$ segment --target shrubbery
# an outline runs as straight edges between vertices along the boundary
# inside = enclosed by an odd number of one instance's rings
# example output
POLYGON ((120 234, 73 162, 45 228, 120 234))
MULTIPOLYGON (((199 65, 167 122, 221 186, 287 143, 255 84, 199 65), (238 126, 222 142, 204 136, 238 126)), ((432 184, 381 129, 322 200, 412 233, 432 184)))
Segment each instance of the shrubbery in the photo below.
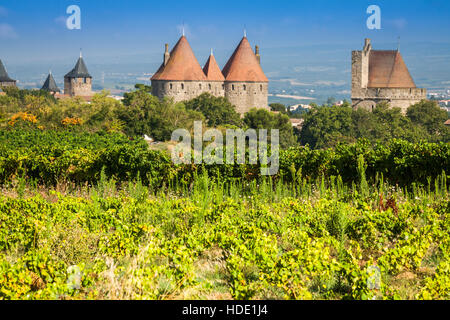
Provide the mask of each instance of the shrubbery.
MULTIPOLYGON (((148 149, 148 144, 141 139, 132 139, 122 134, 99 132, 94 134, 69 131, 44 131, 33 129, 0 130, 0 183, 5 184, 14 177, 22 177, 35 180, 40 183, 51 184, 65 180, 80 183, 89 182, 94 183, 99 179, 102 169, 108 177, 113 177, 119 181, 135 179, 139 176, 145 184, 163 185, 176 182, 191 183, 195 176, 205 171, 212 177, 220 178, 221 181, 260 179, 258 165, 243 164, 225 165, 174 165, 168 154, 148 149)), ((394 184, 407 185, 413 182, 427 184, 428 178, 433 179, 450 167, 450 145, 445 143, 412 143, 395 139, 387 144, 371 144, 367 141, 362 140, 355 144, 342 144, 333 149, 313 150, 308 147, 291 148, 280 152, 280 168, 278 174, 271 178, 286 181, 295 181, 299 176, 313 181, 322 177, 340 176, 346 184, 358 180, 357 157, 362 156, 366 166, 367 179, 373 181, 383 175, 384 179, 394 184)))

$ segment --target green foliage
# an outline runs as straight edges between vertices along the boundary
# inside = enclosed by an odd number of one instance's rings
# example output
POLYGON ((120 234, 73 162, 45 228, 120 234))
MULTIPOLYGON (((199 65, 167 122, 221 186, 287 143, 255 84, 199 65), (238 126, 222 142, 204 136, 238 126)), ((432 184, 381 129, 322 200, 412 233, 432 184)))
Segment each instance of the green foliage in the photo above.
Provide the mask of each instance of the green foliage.
POLYGON ((268 129, 268 136, 270 139, 270 129, 279 129, 279 140, 281 148, 286 148, 291 147, 296 145, 296 139, 293 133, 293 129, 288 116, 280 113, 278 114, 274 114, 266 110, 253 108, 249 112, 245 114, 244 118, 244 122, 247 127, 254 129, 268 129))
POLYGON ((203 115, 199 112, 191 110, 187 110, 182 103, 175 104, 169 99, 160 100, 143 89, 138 90, 124 95, 123 105, 117 112, 118 119, 123 122, 125 126, 124 130, 127 135, 134 136, 142 136, 146 134, 152 137, 158 141, 166 141, 171 139, 171 135, 174 130, 179 128, 192 129, 194 120, 203 120, 203 115))
POLYGON ((0 195, 0 299, 212 299, 220 294, 227 299, 447 299, 450 293, 448 259, 450 252, 450 235, 448 189, 443 193, 417 189, 414 197, 390 186, 370 188, 364 197, 358 191, 341 193, 335 186, 308 185, 309 191, 298 195, 296 184, 254 185, 237 184, 233 187, 211 180, 206 176, 198 177, 191 189, 165 191, 151 197, 139 181, 129 182, 128 188, 108 194, 106 181, 97 187, 63 194, 50 189, 38 195, 28 194, 24 199, 0 195), (368 285, 373 267, 379 267, 381 277, 372 281, 380 290, 368 285), (388 194, 401 200, 390 206, 381 199, 388 194), (413 274, 405 292, 398 279, 413 274), (219 285, 207 277, 208 272, 221 281, 219 285))
POLYGON ((271 111, 280 112, 284 114, 288 114, 286 106, 280 103, 273 103, 269 104, 271 111))
MULTIPOLYGON (((99 180, 102 168, 108 178, 113 177, 119 182, 135 179, 140 176, 143 183, 155 187, 177 183, 190 184, 205 171, 208 175, 224 182, 239 181, 262 181, 259 165, 242 164, 206 165, 174 165, 167 154, 159 151, 149 150, 147 143, 142 138, 133 139, 119 133, 62 131, 23 129, 0 131, 0 184, 5 184, 12 180, 29 179, 49 185, 64 181, 70 181, 79 184, 87 182, 95 183, 99 180)), ((415 144, 400 140, 393 140, 387 144, 376 144, 372 146, 368 141, 362 140, 355 144, 348 145, 340 144, 334 149, 312 150, 308 147, 289 148, 280 152, 280 168, 277 174, 271 177, 274 181, 281 179, 287 182, 295 182, 300 178, 310 183, 322 178, 329 179, 340 176, 344 184, 356 183, 361 186, 362 193, 367 184, 377 183, 382 173, 385 181, 404 186, 413 183, 429 186, 428 179, 434 179, 450 166, 450 144, 421 143, 415 144), (358 168, 358 161, 363 156, 364 166, 358 168)))
POLYGON ((325 148, 335 146, 341 142, 348 143, 354 142, 358 139, 363 138, 367 139, 373 143, 378 142, 385 143, 394 138, 406 140, 412 142, 426 141, 433 142, 449 142, 448 128, 444 126, 446 115, 432 102, 423 101, 415 105, 411 106, 408 110, 407 116, 404 116, 399 108, 390 108, 386 103, 381 103, 371 112, 364 109, 353 110, 348 103, 341 106, 317 106, 303 116, 305 120, 300 133, 300 142, 304 145, 308 144, 313 148, 325 148))
POLYGON ((422 127, 437 141, 441 140, 444 141, 450 141, 450 128, 444 125, 445 122, 448 118, 447 112, 439 107, 438 103, 434 101, 427 101, 425 100, 411 106, 407 111, 407 117, 414 123, 422 127))
POLYGON ((226 98, 222 97, 216 97, 208 93, 204 93, 199 96, 191 100, 185 102, 186 109, 195 111, 200 112, 205 116, 207 126, 211 127, 215 127, 227 125, 235 126, 240 127, 242 123, 239 113, 236 112, 235 108, 226 98))
POLYGON ((153 183, 157 185, 170 176, 172 164, 167 156, 159 152, 150 150, 143 139, 131 140, 124 135, 117 133, 111 134, 100 132, 94 134, 68 131, 12 130, 14 131, 0 131, 0 183, 5 183, 16 176, 20 177, 24 175, 29 179, 34 179, 40 183, 49 185, 62 181, 72 181, 78 183, 99 181, 102 168, 108 177, 114 176, 118 180, 123 181, 136 178, 140 175, 146 184, 153 183))

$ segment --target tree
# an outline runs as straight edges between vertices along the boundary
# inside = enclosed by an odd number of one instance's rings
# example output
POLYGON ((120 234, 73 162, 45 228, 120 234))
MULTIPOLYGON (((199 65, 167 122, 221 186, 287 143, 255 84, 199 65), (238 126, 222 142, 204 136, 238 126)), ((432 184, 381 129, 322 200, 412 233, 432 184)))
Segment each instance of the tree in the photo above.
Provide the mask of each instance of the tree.
POLYGON ((325 105, 320 107, 313 107, 304 117, 304 122, 300 134, 300 142, 304 145, 309 144, 311 148, 324 148, 333 146, 342 141, 354 141, 352 114, 352 108, 347 106, 335 106, 329 107, 325 105))
POLYGON ((212 127, 217 127, 223 125, 227 125, 242 126, 242 121, 238 112, 236 112, 235 108, 226 98, 222 97, 216 97, 208 93, 204 93, 199 96, 195 98, 188 101, 184 102, 187 110, 191 110, 195 111, 200 112, 205 116, 206 120, 207 126, 212 127))
POLYGON ((274 114, 264 109, 258 109, 254 108, 244 115, 244 122, 249 128, 256 129, 267 129, 269 138, 270 138, 270 129, 279 129, 280 146, 283 148, 294 146, 297 142, 293 132, 293 128, 291 124, 288 116, 283 114, 274 114))
POLYGON ((269 104, 269 106, 272 112, 273 111, 280 112, 284 114, 288 114, 286 106, 280 103, 271 103, 273 104, 269 104))
POLYGON ((191 129, 195 120, 203 120, 204 116, 199 112, 191 110, 186 110, 185 106, 181 103, 175 104, 172 99, 168 98, 161 100, 142 89, 126 94, 123 105, 117 112, 117 116, 124 124, 124 129, 126 134, 132 136, 141 136, 145 134, 149 135, 159 141, 166 141, 171 139, 172 132, 176 129, 180 128, 191 129))
POLYGON ((139 90, 142 90, 146 92, 151 93, 152 91, 152 87, 144 84, 135 84, 135 88, 139 90))
POLYGON ((326 105, 331 106, 335 105, 336 103, 336 99, 333 97, 329 97, 327 100, 326 105))
POLYGON ((444 125, 445 122, 448 118, 447 112, 439 107, 438 103, 436 101, 432 101, 422 100, 422 101, 409 107, 407 111, 407 117, 414 123, 418 125, 423 127, 430 135, 435 136, 447 136, 447 140, 449 133, 449 128, 444 125))

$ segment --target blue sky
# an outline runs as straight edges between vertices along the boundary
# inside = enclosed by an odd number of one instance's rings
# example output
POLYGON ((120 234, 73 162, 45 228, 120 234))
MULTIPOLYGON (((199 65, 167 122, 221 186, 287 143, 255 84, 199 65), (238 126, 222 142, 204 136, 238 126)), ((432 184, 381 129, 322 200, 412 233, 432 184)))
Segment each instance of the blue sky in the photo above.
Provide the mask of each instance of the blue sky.
POLYGON ((251 44, 259 44, 262 49, 303 46, 325 44, 332 46, 348 44, 349 49, 360 49, 364 37, 371 37, 375 43, 395 43, 400 35, 402 46, 414 42, 450 42, 450 0, 393 0, 385 1, 375 0, 367 1, 363 0, 267 1, 263 0, 255 1, 236 0, 220 1, 205 1, 93 0, 53 0, 47 1, 25 0, 0 0, 0 57, 13 63, 23 63, 63 59, 67 56, 77 56, 79 48, 83 48, 84 55, 98 58, 119 57, 123 55, 160 54, 166 41, 172 46, 180 35, 183 21, 189 41, 196 52, 209 52, 209 48, 231 52, 239 41, 245 27, 251 44), (72 3, 81 7, 82 30, 69 30, 65 27, 66 9, 72 3), (380 5, 383 25, 381 30, 368 30, 366 26, 367 7, 372 4, 380 5))

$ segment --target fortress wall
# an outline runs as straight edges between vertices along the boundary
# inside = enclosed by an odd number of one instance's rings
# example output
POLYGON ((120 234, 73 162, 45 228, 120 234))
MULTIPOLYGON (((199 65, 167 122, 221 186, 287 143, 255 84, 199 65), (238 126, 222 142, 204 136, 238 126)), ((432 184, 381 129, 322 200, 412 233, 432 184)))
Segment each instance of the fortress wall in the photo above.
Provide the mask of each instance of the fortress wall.
POLYGON ((261 108, 269 110, 268 103, 268 83, 264 82, 233 82, 225 81, 225 96, 232 104, 236 106, 236 111, 241 114, 248 112, 252 108, 261 108))
POLYGON ((172 97, 174 100, 176 102, 193 99, 203 93, 208 92, 216 96, 224 96, 222 85, 222 82, 198 81, 176 81, 156 80, 152 80, 152 94, 157 97, 161 99, 165 97, 172 97))
POLYGON ((6 82, 0 82, 0 87, 9 87, 16 86, 16 82, 14 81, 8 81, 6 82))
POLYGON ((362 108, 372 110, 375 105, 384 101, 389 103, 391 107, 396 107, 401 108, 403 113, 406 113, 407 109, 409 106, 417 103, 426 98, 426 89, 416 88, 369 88, 356 90, 352 93, 352 103, 354 108, 362 108))

